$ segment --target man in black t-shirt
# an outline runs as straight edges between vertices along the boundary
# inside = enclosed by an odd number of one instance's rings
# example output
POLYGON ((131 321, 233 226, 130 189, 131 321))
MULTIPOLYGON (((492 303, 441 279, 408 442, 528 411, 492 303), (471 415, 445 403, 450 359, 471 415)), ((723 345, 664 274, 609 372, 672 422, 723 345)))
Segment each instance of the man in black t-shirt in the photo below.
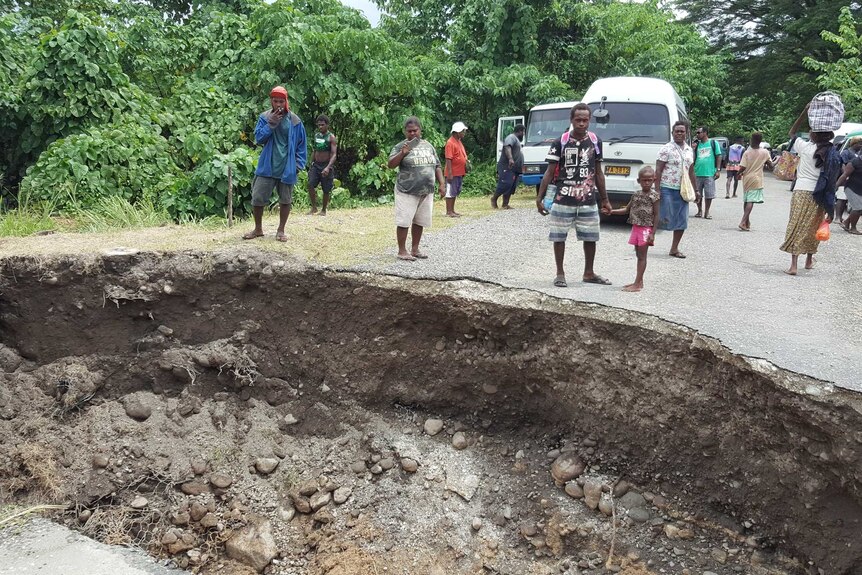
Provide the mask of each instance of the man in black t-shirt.
POLYGON ((548 167, 540 184, 536 202, 538 211, 543 215, 551 214, 549 240, 553 242, 556 266, 555 287, 567 287, 564 269, 565 244, 569 229, 574 227, 577 239, 583 242, 585 258, 583 282, 610 285, 610 281, 594 273, 593 266, 600 227, 596 191, 601 201, 601 213, 610 215, 611 208, 605 187, 605 179, 601 168, 602 154, 602 142, 598 137, 587 131, 591 114, 588 105, 580 103, 573 107, 570 114, 572 130, 552 144, 546 157, 548 167), (550 210, 546 210, 543 201, 549 185, 554 185, 556 189, 550 210))

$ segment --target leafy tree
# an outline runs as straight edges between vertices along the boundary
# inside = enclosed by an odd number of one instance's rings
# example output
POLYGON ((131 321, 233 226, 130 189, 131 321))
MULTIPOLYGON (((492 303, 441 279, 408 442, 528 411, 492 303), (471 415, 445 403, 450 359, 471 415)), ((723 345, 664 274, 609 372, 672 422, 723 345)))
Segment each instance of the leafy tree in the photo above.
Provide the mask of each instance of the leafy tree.
MULTIPOLYGON (((813 94, 817 87, 815 73, 804 65, 804 59, 809 56, 821 61, 832 61, 832 47, 821 36, 821 30, 834 30, 840 9, 847 6, 846 0, 810 0, 803 2, 792 0, 676 0, 676 6, 687 13, 686 21, 696 24, 706 31, 714 46, 731 51, 734 57, 731 63, 732 77, 737 79, 733 88, 739 98, 748 93, 762 97, 784 90, 789 98, 782 105, 793 109, 799 109, 813 94)), ((851 12, 857 16, 862 7, 858 3, 849 5, 851 12)))
POLYGON ((862 34, 858 33, 859 26, 856 21, 851 10, 848 6, 843 6, 840 12, 838 34, 825 30, 821 34, 824 40, 836 45, 842 55, 839 59, 829 62, 820 61, 810 57, 805 58, 804 63, 810 69, 819 73, 817 80, 822 89, 834 91, 840 95, 845 106, 845 113, 848 117, 857 118, 862 118, 862 34))
POLYGON ((88 16, 70 9, 63 25, 42 38, 35 57, 22 79, 21 108, 24 115, 23 129, 20 138, 20 148, 26 154, 38 154, 55 140, 95 125, 115 122, 123 117, 151 113, 154 107, 141 90, 131 83, 120 67, 115 39, 103 28, 98 26, 88 16))

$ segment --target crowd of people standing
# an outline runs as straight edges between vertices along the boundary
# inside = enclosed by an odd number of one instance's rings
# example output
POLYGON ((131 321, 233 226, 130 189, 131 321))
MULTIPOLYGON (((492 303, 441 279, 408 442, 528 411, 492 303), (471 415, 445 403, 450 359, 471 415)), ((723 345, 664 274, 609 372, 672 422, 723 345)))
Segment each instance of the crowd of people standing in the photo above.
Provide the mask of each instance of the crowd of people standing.
MULTIPOLYGON (((687 144, 691 128, 683 119, 672 125, 671 140, 660 148, 653 166, 645 166, 638 174, 639 189, 626 207, 612 210, 605 187, 601 138, 588 130, 591 115, 589 106, 580 102, 570 110, 571 129, 551 143, 546 157, 547 168, 537 191, 536 206, 540 214, 549 216, 549 239, 553 244, 556 267, 554 286, 567 287, 564 260, 570 229, 583 246, 584 260, 583 282, 610 286, 611 282, 593 271, 602 215, 628 215, 633 228, 628 242, 634 247, 638 262, 635 281, 623 287, 627 292, 643 289, 648 249, 654 244, 656 229, 673 232, 669 255, 680 260, 687 256, 679 249, 689 221, 689 203, 694 202, 697 208, 694 218, 712 219, 710 211, 722 169, 722 150, 703 125, 696 128, 693 145, 687 144)), ((807 140, 795 136, 810 110, 807 105, 791 128, 791 149, 799 158, 785 240, 780 249, 792 255, 788 274, 797 275, 799 255, 806 254, 805 269, 812 269, 819 242, 818 229, 831 222, 835 212, 846 232, 861 234, 856 228, 862 212, 862 138, 850 143, 853 157, 840 158, 832 143, 832 131, 812 129, 807 140), (837 186, 847 187, 835 210, 837 186), (845 221, 845 206, 851 209, 845 221)), ((434 191, 445 199, 447 217, 461 216, 454 208, 470 165, 463 140, 468 128, 462 121, 453 123, 442 163, 433 145, 423 138, 421 121, 413 115, 403 123, 404 139, 393 147, 388 157, 388 168, 398 169, 394 192, 397 257, 407 262, 428 258, 419 247, 424 228, 431 226, 434 191)), ((276 239, 285 241, 284 227, 291 208, 293 187, 306 161, 306 136, 300 120, 289 108, 287 91, 279 85, 270 92, 271 108, 260 115, 255 132, 256 141, 264 146, 251 188, 255 228, 243 236, 244 240, 263 236, 261 216, 274 190, 279 193, 280 215, 276 239)), ((753 207, 763 202, 764 170, 773 168, 769 152, 761 148, 762 134, 753 132, 748 149, 738 137, 728 151, 726 198, 736 197, 740 181, 743 189, 743 215, 737 229, 750 232, 753 207)), ((316 189, 320 185, 324 194, 321 214, 326 214, 333 183, 338 140, 329 130, 329 119, 322 115, 316 120, 308 182, 312 213, 317 212, 316 189)), ((506 209, 524 166, 521 148, 525 127, 519 124, 506 139, 497 166, 497 185, 490 199, 495 209, 501 196, 506 209)))

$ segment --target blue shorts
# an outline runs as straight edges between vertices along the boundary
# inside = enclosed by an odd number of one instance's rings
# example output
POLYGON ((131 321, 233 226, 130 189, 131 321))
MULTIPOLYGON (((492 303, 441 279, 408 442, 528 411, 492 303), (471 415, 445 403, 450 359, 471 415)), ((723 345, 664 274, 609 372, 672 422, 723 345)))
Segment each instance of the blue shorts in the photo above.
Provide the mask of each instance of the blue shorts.
POLYGON ((577 241, 594 242, 599 241, 600 221, 599 211, 596 203, 581 205, 562 205, 558 203, 554 203, 550 210, 549 223, 550 230, 548 239, 553 242, 563 242, 567 240, 568 232, 571 227, 575 228, 577 241))
POLYGON ((452 176, 451 182, 447 182, 446 189, 445 198, 455 198, 459 196, 462 190, 463 176, 452 176))
POLYGON ((688 218, 689 214, 689 204, 681 198, 680 189, 674 189, 661 186, 660 191, 661 198, 660 205, 659 228, 663 230, 674 231, 687 229, 688 218))

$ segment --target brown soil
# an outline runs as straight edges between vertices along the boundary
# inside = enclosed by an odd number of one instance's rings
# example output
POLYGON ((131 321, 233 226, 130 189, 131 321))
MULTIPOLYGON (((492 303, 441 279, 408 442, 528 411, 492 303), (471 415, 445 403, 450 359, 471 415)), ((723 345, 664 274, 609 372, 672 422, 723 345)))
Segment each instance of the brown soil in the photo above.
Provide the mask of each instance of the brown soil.
POLYGON ((224 560, 224 541, 255 514, 270 518, 281 555, 267 570, 277 574, 472 573, 601 573, 613 548, 610 570, 623 573, 822 573, 846 575, 862 573, 862 413, 860 396, 729 353, 714 341, 654 317, 470 282, 432 282, 303 268, 269 254, 233 251, 213 254, 123 254, 102 258, 0 259, 0 503, 69 502, 68 510, 56 518, 110 543, 138 545, 196 571, 244 573, 248 568, 224 560), (568 496, 548 473, 556 450, 577 452, 588 465, 582 480, 599 480, 608 492, 622 480, 650 496, 650 521, 636 524, 622 507, 613 507, 614 520, 568 496), (347 503, 292 517, 299 487, 310 481, 353 489, 347 503), (192 552, 163 543, 176 518, 196 504, 219 519, 211 528, 193 521, 183 529, 194 536, 192 552), (431 438, 421 430, 429 416, 445 420, 445 432, 431 438), (277 470, 264 476, 253 467, 258 457, 279 459, 277 470), (206 482, 217 471, 234 480, 225 490, 206 482), (479 480, 474 496, 466 497, 458 485, 473 476, 479 480), (450 441, 456 430, 465 433, 469 447, 456 451, 450 441), (410 474, 397 464, 404 456, 417 460, 420 469, 410 474), (668 524, 693 536, 668 539, 668 524), (395 468, 377 473, 373 467, 390 458, 395 468), (138 495, 149 500, 142 510, 130 507, 138 495), (132 418, 138 406, 152 413, 132 418))

